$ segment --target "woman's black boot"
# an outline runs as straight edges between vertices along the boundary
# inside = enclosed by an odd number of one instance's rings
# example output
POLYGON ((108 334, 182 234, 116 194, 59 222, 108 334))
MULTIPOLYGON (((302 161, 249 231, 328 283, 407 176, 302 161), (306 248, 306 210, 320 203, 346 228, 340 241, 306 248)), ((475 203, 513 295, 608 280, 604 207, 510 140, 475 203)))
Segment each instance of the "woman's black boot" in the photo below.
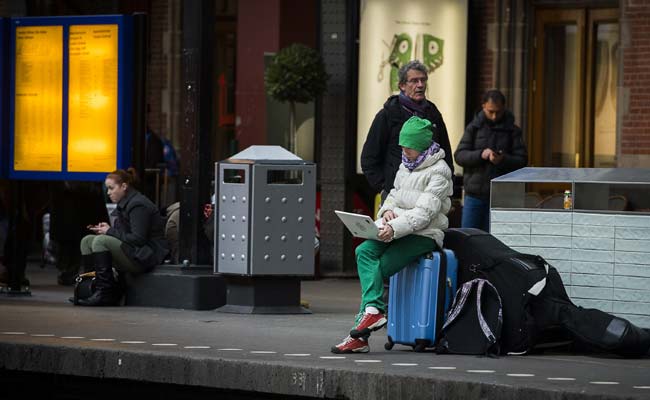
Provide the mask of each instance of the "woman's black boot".
POLYGON ((82 254, 81 257, 81 269, 83 273, 85 273, 95 271, 95 266, 94 257, 92 253, 86 255, 82 254))
POLYGON ((93 253, 96 274, 95 281, 95 291, 91 296, 86 299, 79 299, 78 304, 82 306, 115 306, 119 305, 122 295, 121 291, 113 275, 112 262, 112 257, 110 252, 101 252, 93 253))

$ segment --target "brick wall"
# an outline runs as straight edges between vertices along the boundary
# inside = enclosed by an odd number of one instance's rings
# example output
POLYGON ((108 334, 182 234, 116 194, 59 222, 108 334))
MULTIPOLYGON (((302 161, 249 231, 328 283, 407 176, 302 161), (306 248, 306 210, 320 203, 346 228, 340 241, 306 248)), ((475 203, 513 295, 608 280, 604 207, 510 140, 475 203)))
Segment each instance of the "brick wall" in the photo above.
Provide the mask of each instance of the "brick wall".
POLYGON ((620 157, 619 166, 640 167, 650 167, 650 1, 628 0, 621 2, 622 62, 621 96, 619 98, 621 102, 619 118, 620 130, 620 143, 619 147, 620 157))
POLYGON ((486 0, 488 1, 479 2, 480 12, 480 49, 479 51, 481 62, 479 66, 478 83, 478 90, 479 96, 476 100, 480 100, 481 95, 488 89, 493 88, 495 83, 495 58, 494 54, 497 50, 496 37, 496 27, 497 21, 495 0, 486 0))
POLYGON ((266 119, 266 102, 264 82, 264 53, 269 52, 277 52, 279 48, 280 0, 239 0, 238 5, 237 26, 240 27, 237 34, 235 107, 237 124, 236 134, 240 151, 252 145, 262 145, 267 144, 266 119), (246 27, 255 27, 255 29, 246 29, 246 27))
POLYGON ((482 94, 488 89, 494 87, 495 81, 495 69, 496 33, 496 7, 495 0, 469 2, 469 18, 467 67, 468 72, 467 83, 466 118, 467 122, 472 119, 479 106, 482 94))
POLYGON ((165 136, 169 129, 166 123, 166 117, 162 110, 162 106, 163 98, 162 94, 167 88, 167 82, 166 78, 167 74, 168 62, 163 51, 163 38, 167 30, 169 30, 168 5, 168 0, 156 0, 151 2, 149 14, 149 50, 146 74, 147 78, 147 88, 146 99, 148 106, 147 124, 158 134, 165 136))

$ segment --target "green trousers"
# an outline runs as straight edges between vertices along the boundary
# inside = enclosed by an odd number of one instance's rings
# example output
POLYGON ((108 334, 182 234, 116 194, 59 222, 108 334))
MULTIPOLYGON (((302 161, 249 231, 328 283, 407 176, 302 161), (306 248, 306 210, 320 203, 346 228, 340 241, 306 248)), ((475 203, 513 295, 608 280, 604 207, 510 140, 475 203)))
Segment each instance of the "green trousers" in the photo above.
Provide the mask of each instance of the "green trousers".
POLYGON ((113 264, 116 270, 134 273, 140 273, 144 272, 144 268, 130 259, 122 250, 121 247, 122 241, 112 236, 106 235, 97 235, 91 234, 82 238, 80 245, 81 255, 88 255, 92 253, 103 252, 107 251, 110 252, 113 260, 113 264))
POLYGON ((415 235, 409 235, 387 243, 375 240, 366 240, 356 248, 356 255, 358 274, 361 286, 361 296, 360 313, 365 310, 366 306, 373 306, 386 313, 386 306, 383 298, 384 280, 394 274, 426 253, 431 252, 437 249, 437 243, 432 239, 427 237, 415 235))

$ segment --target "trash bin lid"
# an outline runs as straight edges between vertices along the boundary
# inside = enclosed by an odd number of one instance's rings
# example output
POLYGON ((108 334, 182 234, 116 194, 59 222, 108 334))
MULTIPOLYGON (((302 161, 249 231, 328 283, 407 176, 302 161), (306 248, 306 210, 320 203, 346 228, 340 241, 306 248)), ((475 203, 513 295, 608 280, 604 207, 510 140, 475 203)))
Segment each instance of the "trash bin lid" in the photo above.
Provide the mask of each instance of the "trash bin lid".
POLYGON ((278 163, 303 164, 307 163, 304 160, 280 146, 272 145, 253 145, 225 160, 227 162, 237 162, 260 163, 278 163))

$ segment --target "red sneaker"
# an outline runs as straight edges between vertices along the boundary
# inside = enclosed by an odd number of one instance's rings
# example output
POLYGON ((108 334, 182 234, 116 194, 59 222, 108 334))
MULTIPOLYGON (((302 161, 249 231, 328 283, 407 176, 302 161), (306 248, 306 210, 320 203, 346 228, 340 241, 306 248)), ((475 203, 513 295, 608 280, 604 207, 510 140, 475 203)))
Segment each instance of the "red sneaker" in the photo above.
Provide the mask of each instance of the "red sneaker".
POLYGON ((347 336, 342 342, 335 346, 331 347, 331 352, 336 354, 353 353, 365 353, 369 352, 369 347, 368 343, 367 338, 354 338, 347 336))
POLYGON ((370 335, 371 332, 380 329, 387 324, 387 319, 383 313, 373 314, 368 313, 364 313, 363 316, 356 326, 350 332, 350 336, 353 338, 358 338, 370 335))

